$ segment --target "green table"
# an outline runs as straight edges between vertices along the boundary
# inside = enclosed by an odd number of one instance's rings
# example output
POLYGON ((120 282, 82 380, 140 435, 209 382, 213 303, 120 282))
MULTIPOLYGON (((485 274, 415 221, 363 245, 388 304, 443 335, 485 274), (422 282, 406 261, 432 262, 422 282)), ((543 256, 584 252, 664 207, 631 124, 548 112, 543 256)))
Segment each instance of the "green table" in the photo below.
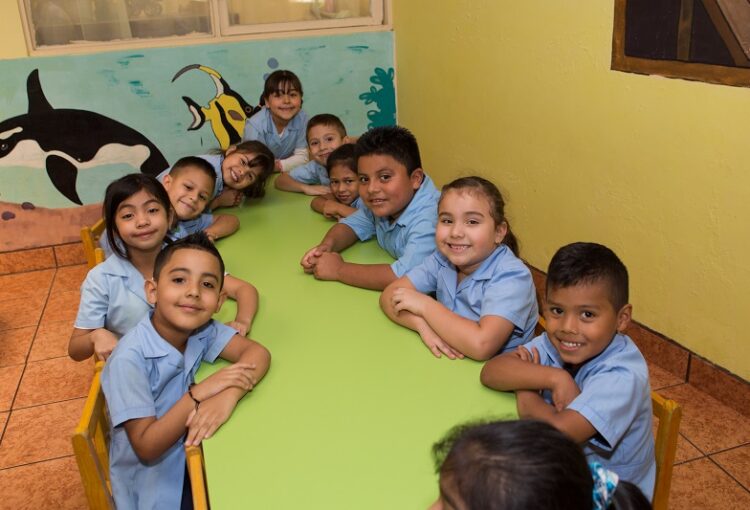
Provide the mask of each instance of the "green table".
MULTIPOLYGON (((318 281, 303 272, 298 263, 304 251, 318 242, 332 223, 309 209, 310 196, 276 191, 271 184, 264 200, 238 210, 242 230, 218 243, 229 272, 255 284, 261 296, 259 310, 250 336, 264 344, 273 354, 271 369, 257 389, 241 400, 230 420, 204 446, 209 495, 212 509, 424 509, 437 496, 437 484, 431 457, 431 445, 456 423, 485 418, 516 418, 514 396, 485 389, 479 382, 480 362, 434 358, 415 333, 391 323, 378 307, 379 293, 332 282, 318 281)), ((374 241, 359 243, 346 251, 345 259, 365 263, 386 263, 392 260, 374 241)), ((226 321, 234 315, 233 303, 227 303, 217 318, 226 321)), ((198 378, 203 378, 224 364, 203 365, 198 378)))

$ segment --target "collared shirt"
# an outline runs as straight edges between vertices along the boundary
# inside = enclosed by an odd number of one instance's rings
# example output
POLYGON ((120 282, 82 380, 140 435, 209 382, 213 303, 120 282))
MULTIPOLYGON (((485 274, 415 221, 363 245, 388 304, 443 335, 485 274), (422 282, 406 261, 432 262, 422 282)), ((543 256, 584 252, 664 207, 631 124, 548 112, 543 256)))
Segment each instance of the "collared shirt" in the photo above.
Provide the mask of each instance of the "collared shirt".
POLYGON ((272 119, 270 111, 266 106, 247 120, 243 134, 243 140, 259 140, 268 147, 277 159, 284 159, 290 157, 296 149, 307 147, 306 132, 308 117, 304 110, 300 110, 289 122, 281 134, 278 133, 272 119))
POLYGON ((366 206, 339 221, 351 228, 360 240, 364 241, 376 235, 379 245, 397 260, 390 267, 398 278, 418 264, 435 250, 435 229, 437 221, 437 206, 440 194, 429 177, 425 174, 422 184, 400 216, 392 223, 389 218, 381 218, 374 215, 366 206))
POLYGON ((458 283, 456 268, 446 257, 437 250, 420 264, 405 274, 417 290, 423 293, 436 292, 437 300, 458 315, 477 322, 481 317, 489 315, 500 316, 513 323, 514 327, 510 337, 502 349, 504 353, 532 339, 538 318, 538 312, 535 289, 530 271, 521 260, 516 257, 506 245, 501 244, 483 261, 477 269, 458 283))
POLYGON ((213 362, 237 331, 212 320, 188 337, 184 355, 156 333, 148 314, 136 327, 119 341, 102 372, 102 385, 111 419, 110 474, 114 499, 118 510, 180 508, 185 469, 184 438, 180 438, 160 458, 149 464, 142 463, 134 451, 122 424, 129 420, 154 416, 159 420, 186 393, 202 361, 213 362))
POLYGON ((81 329, 92 329, 105 328, 120 337, 135 327, 151 308, 146 299, 144 285, 144 278, 131 262, 116 255, 112 255, 89 271, 81 287, 81 297, 75 327, 81 329))
POLYGON ((305 164, 292 169, 288 173, 292 178, 299 182, 306 184, 318 184, 327 186, 330 185, 330 180, 326 168, 315 161, 312 160, 305 164))
POLYGON ((178 221, 175 227, 174 227, 169 231, 168 236, 171 240, 175 241, 184 238, 191 234, 202 231, 209 227, 213 224, 214 218, 212 214, 205 214, 205 213, 192 220, 178 221))
MULTIPOLYGON (((583 446, 589 462, 596 461, 619 475, 621 479, 636 484, 650 501, 653 497, 656 470, 652 421, 652 409, 647 365, 641 353, 629 337, 622 334, 616 334, 611 342, 599 355, 583 364, 573 378, 582 392, 566 407, 581 414, 598 432, 583 446)), ((563 361, 545 332, 524 346, 530 351, 535 347, 539 350, 541 365, 563 368, 563 361)), ((552 403, 551 391, 546 390, 542 393, 546 402, 552 403)))

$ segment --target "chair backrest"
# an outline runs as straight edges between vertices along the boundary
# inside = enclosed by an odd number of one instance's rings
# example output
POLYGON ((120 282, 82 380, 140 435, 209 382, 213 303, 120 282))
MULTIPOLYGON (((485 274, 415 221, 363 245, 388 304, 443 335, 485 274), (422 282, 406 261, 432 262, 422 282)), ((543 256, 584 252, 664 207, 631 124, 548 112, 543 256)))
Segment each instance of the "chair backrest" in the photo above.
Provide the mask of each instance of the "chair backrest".
POLYGON ((653 502, 653 510, 667 510, 669 494, 679 432, 679 427, 682 414, 682 409, 677 402, 661 396, 652 391, 651 396, 654 417, 658 418, 659 422, 656 435, 655 446, 656 468, 656 479, 653 502))
POLYGON ((546 328, 546 322, 543 316, 539 314, 537 323, 535 327, 535 335, 540 335, 545 332, 546 328))
POLYGON ((81 237, 84 251, 89 269, 93 267, 104 260, 104 252, 98 245, 98 241, 105 227, 104 219, 102 218, 91 227, 85 226, 81 228, 81 237))
POLYGON ((202 450, 201 446, 191 446, 186 448, 186 457, 187 467, 190 479, 194 510, 208 510, 208 504, 207 489, 205 475, 205 469, 202 450))
POLYGON ((109 475, 109 446, 110 422, 103 393, 101 387, 101 369, 105 363, 99 362, 96 367, 91 385, 81 418, 72 438, 73 447, 90 509, 115 509, 109 475))

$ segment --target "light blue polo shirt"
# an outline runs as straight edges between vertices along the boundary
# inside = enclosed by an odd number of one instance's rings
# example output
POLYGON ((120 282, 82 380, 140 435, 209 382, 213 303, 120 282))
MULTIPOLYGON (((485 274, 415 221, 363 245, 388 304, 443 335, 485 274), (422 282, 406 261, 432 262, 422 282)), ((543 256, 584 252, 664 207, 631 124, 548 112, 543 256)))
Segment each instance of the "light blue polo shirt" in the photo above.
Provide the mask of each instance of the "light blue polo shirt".
MULTIPOLYGON (((656 470, 652 418, 651 394, 646 363, 638 348, 628 336, 617 333, 604 351, 581 366, 574 378, 581 392, 567 408, 576 411, 589 421, 598 433, 583 446, 589 462, 596 461, 616 473, 623 479, 637 485, 650 501, 653 497, 656 470)), ((545 333, 523 346, 531 351, 534 346, 538 349, 541 365, 563 368, 563 361, 545 333)), ((543 396, 548 403, 552 403, 551 391, 545 389, 543 396)))
POLYGON ((169 231, 168 236, 171 240, 176 241, 194 233, 202 231, 209 227, 213 224, 214 218, 212 214, 205 214, 205 213, 192 220, 178 221, 177 225, 169 231))
MULTIPOLYGON (((215 181, 214 190, 211 199, 212 200, 222 192, 224 188, 223 175, 221 169, 221 165, 223 161, 224 157, 222 154, 206 154, 197 156, 207 161, 213 168, 215 175, 215 181)), ((157 180, 163 184, 164 177, 170 173, 171 167, 163 171, 157 176, 157 180)))
POLYGON ((294 168, 287 173, 297 181, 306 184, 318 184, 328 186, 330 185, 330 180, 326 168, 315 161, 313 159, 307 163, 294 168))
POLYGON ((140 272, 126 259, 113 255, 89 271, 81 287, 81 299, 74 327, 81 329, 93 329, 104 328, 112 332, 119 338, 132 329, 152 309, 146 299, 144 286, 145 282, 140 272))
POLYGON ((429 177, 425 174, 423 181, 407 207, 393 223, 387 218, 376 217, 366 206, 339 221, 351 228, 360 240, 364 241, 376 235, 379 245, 397 260, 390 266, 397 277, 403 276, 406 272, 417 265, 435 250, 435 229, 437 221, 437 206, 440 194, 429 177))
POLYGON ((250 140, 259 140, 268 147, 277 159, 285 159, 289 157, 299 148, 307 148, 306 131, 308 116, 304 110, 300 110, 287 125, 282 133, 278 133, 272 119, 270 111, 267 107, 263 107, 259 112, 246 120, 243 136, 243 141, 250 140))
POLYGON ((185 469, 184 437, 180 439, 157 460, 150 464, 141 462, 133 449, 122 424, 129 420, 153 416, 159 419, 186 393, 202 361, 213 362, 237 331, 212 320, 191 335, 187 342, 184 355, 157 334, 151 322, 149 314, 140 321, 135 328, 119 341, 103 370, 101 380, 112 424, 110 450, 110 475, 114 499, 118 510, 171 509, 180 508, 185 469))
POLYGON ((514 349, 532 338, 538 318, 538 310, 535 289, 530 271, 522 261, 505 245, 501 243, 481 264, 476 270, 458 283, 456 268, 444 255, 437 250, 420 264, 405 274, 417 290, 423 293, 436 292, 437 300, 458 315, 477 322, 482 317, 489 315, 499 316, 513 323, 514 327, 510 337, 503 347, 502 352, 514 349))

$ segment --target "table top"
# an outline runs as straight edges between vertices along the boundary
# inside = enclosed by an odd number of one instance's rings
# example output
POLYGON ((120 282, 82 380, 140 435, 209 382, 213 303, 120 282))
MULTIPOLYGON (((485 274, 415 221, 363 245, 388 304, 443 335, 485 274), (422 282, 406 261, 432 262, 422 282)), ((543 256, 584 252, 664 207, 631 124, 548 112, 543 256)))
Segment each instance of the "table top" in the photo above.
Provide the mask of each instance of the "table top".
MULTIPOLYGON (((233 211, 242 221, 240 231, 218 243, 229 273, 252 282, 260 293, 260 306, 250 336, 265 345, 272 353, 272 366, 262 383, 239 403, 229 421, 210 439, 203 442, 210 502, 214 510, 248 507, 263 509, 400 509, 426 508, 437 496, 437 482, 430 447, 456 424, 490 418, 516 418, 514 395, 487 390, 478 382, 481 363, 470 360, 436 359, 423 344, 416 333, 392 323, 378 308, 379 292, 355 288, 336 282, 318 281, 303 272, 298 262, 305 251, 319 242, 332 223, 309 209, 310 196, 276 191, 270 182, 265 199, 233 211)), ((361 263, 390 263, 391 257, 372 240, 346 249, 344 259, 361 263)), ((217 317, 225 322, 233 317, 235 305, 228 301, 217 317)), ((204 364, 197 378, 202 379, 226 363, 221 361, 213 365, 204 364)))

